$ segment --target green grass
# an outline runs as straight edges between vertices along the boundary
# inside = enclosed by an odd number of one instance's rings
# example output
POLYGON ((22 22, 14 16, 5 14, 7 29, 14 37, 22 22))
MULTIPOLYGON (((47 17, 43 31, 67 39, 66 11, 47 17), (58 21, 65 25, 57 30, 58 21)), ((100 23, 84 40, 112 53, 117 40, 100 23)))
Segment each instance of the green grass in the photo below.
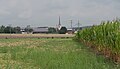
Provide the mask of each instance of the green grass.
POLYGON ((90 50, 86 47, 79 43, 74 41, 71 39, 39 39, 31 38, 33 39, 28 38, 26 39, 0 39, 0 69, 119 69, 120 67, 120 65, 116 65, 110 61, 106 60, 104 57, 95 55, 92 51, 91 53, 90 50))

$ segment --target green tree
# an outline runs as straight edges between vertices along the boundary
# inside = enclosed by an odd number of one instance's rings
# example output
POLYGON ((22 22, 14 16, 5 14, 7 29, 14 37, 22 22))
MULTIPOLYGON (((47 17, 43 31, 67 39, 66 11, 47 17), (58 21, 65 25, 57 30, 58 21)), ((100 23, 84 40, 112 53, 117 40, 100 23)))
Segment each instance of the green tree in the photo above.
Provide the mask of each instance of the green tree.
POLYGON ((7 33, 15 33, 15 31, 13 27, 7 26, 6 28, 5 26, 4 32, 7 33))
POLYGON ((7 26, 6 28, 5 26, 4 33, 10 33, 10 27, 7 26))
POLYGON ((25 30, 28 34, 32 32, 33 30, 30 26, 29 24, 25 29, 25 30))
POLYGON ((51 33, 56 33, 57 32, 55 28, 51 27, 49 29, 48 27, 48 32, 51 33))
POLYGON ((65 27, 61 27, 60 31, 59 29, 59 34, 65 34, 67 32, 67 28, 65 27))
POLYGON ((5 26, 2 25, 0 28, 0 33, 4 33, 5 26))
POLYGON ((21 29, 18 25, 17 27, 14 27, 14 30, 16 34, 19 33, 21 33, 21 29))

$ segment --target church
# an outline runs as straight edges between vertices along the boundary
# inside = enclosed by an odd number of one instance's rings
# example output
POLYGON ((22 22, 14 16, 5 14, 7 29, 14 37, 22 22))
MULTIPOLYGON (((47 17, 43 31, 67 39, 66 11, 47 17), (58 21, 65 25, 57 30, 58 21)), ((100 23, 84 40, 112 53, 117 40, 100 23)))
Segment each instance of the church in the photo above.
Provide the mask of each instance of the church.
POLYGON ((61 26, 60 15, 59 17, 59 22, 57 26, 57 30, 60 30, 62 26, 61 26))

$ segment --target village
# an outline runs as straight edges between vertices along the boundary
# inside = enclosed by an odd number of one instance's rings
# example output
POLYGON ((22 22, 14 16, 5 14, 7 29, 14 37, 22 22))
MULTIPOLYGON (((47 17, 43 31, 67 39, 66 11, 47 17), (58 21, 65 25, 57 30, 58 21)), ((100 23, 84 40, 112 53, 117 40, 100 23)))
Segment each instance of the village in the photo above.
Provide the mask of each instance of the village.
POLYGON ((64 26, 62 26, 60 17, 59 15, 58 25, 57 23, 56 27, 42 26, 44 27, 40 26, 36 27, 32 27, 29 25, 25 26, 27 27, 22 27, 16 26, 18 27, 12 27, 11 25, 7 26, 2 26, 4 25, 0 26, 0 33, 3 34, 3 33, 8 34, 73 34, 80 30, 82 30, 82 29, 90 27, 91 26, 87 26, 81 27, 79 26, 80 24, 78 21, 78 25, 77 27, 73 27, 72 25, 72 21, 71 23, 71 27, 68 28, 64 26))
POLYGON ((120 69, 120 0, 0 0, 0 69, 120 69))

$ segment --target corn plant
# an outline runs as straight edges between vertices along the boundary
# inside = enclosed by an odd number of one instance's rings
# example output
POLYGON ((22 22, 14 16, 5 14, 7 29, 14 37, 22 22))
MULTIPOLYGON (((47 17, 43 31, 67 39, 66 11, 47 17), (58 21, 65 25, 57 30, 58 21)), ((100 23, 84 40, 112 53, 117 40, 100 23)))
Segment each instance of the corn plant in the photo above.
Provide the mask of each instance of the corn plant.
POLYGON ((83 43, 88 43, 89 42, 90 43, 97 48, 99 49, 97 50, 107 49, 111 50, 112 53, 120 54, 120 20, 117 19, 117 20, 102 22, 101 24, 96 26, 92 26, 91 28, 87 28, 78 32, 76 36, 78 40, 79 39, 83 41, 85 42, 83 43))

